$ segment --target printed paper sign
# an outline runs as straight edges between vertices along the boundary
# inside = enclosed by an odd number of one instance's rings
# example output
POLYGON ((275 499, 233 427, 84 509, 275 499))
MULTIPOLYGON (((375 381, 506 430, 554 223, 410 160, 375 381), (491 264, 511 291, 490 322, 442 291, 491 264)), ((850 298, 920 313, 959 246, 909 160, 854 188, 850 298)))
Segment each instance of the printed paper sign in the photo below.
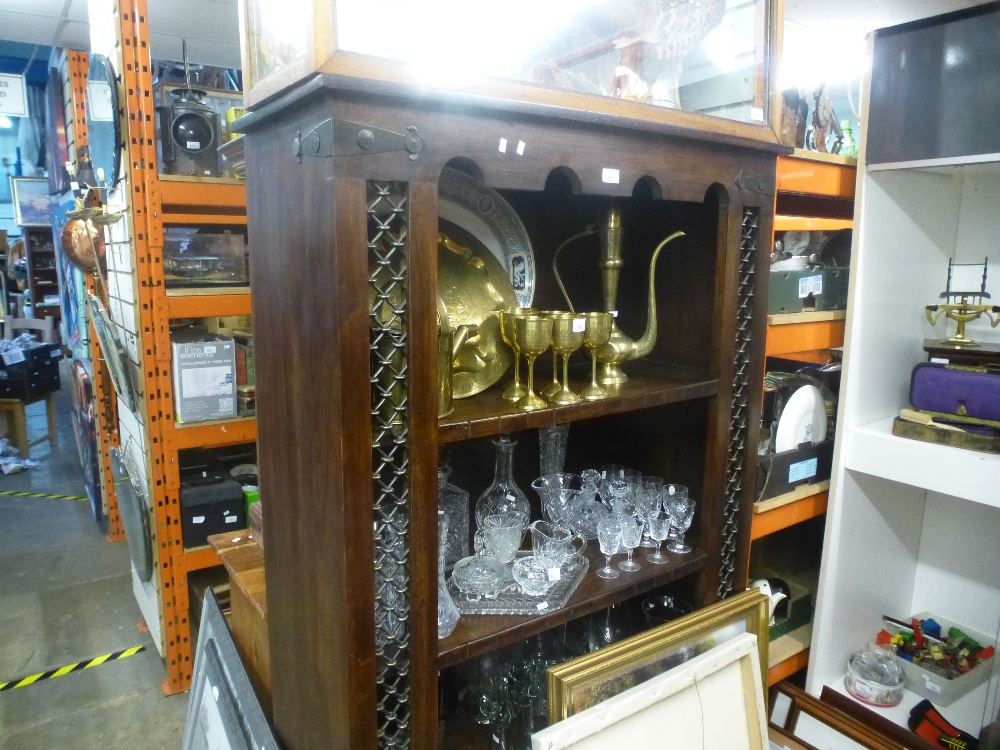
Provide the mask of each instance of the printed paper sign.
POLYGON ((28 117, 28 112, 24 75, 0 74, 0 115, 11 117, 28 117))

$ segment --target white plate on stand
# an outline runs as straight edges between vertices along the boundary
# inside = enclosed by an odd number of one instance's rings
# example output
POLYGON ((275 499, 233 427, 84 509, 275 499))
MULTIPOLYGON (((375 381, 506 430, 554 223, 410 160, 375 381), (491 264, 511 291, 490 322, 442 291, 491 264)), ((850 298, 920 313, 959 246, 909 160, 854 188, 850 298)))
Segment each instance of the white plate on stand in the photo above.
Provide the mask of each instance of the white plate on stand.
POLYGON ((825 440, 827 432, 826 407, 821 390, 813 385, 804 385, 796 390, 789 399, 781 413, 778 423, 775 440, 775 452, 779 453, 794 449, 803 442, 819 443, 825 440))

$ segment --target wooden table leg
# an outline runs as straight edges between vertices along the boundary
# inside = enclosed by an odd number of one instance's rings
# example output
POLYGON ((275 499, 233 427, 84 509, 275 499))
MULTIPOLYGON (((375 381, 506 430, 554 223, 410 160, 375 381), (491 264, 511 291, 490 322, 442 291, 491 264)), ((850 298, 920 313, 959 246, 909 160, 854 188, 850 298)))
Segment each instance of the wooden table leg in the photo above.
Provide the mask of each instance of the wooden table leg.
POLYGON ((54 448, 57 444, 56 418, 54 398, 54 392, 49 392, 46 397, 46 403, 48 426, 48 436, 50 444, 54 448))
POLYGON ((23 402, 19 402, 19 408, 12 409, 9 413, 11 414, 13 425, 12 425, 13 441, 18 448, 22 458, 26 459, 30 457, 30 449, 27 430, 25 407, 23 402))

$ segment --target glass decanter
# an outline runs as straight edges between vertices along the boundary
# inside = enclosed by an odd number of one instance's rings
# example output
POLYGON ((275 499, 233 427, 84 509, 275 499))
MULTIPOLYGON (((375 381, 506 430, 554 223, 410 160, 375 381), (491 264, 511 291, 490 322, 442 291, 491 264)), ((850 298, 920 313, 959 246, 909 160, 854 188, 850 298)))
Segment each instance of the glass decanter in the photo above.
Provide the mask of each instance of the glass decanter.
POLYGON ((513 476, 513 458, 516 441, 512 441, 508 435, 502 435, 493 441, 496 451, 496 468, 494 481, 478 498, 475 509, 477 525, 481 527, 486 516, 501 513, 517 512, 522 515, 525 528, 530 518, 530 505, 528 499, 515 482, 513 476))
POLYGON ((470 555, 470 497, 468 492, 448 482, 451 470, 447 465, 438 468, 438 510, 443 512, 447 520, 447 533, 442 533, 439 541, 444 559, 445 573, 449 572, 457 561, 470 555))
POLYGON ((452 633, 457 625, 460 615, 459 611, 448 590, 445 578, 445 546, 439 541, 447 539, 449 519, 440 509, 438 513, 439 535, 438 617, 438 639, 446 638, 452 633))

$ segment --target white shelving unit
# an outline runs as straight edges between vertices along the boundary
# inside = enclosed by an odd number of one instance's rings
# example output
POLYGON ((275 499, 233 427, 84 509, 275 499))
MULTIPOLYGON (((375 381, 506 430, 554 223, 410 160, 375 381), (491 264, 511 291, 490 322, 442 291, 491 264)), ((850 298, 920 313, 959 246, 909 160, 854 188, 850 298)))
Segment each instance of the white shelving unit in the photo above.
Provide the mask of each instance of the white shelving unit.
MULTIPOLYGON (((988 256, 994 297, 1000 294, 1000 165, 986 156, 982 163, 881 165, 866 166, 863 152, 859 163, 845 359, 824 548, 807 683, 808 691, 818 695, 825 684, 843 691, 843 677, 849 656, 874 639, 884 614, 906 619, 919 611, 931 611, 981 632, 996 634, 1000 628, 1000 457, 899 438, 891 435, 891 421, 908 402, 909 374, 916 363, 927 360, 922 346, 925 338, 945 338, 945 327, 928 325, 923 306, 936 302, 945 285, 948 260, 979 263, 988 256)), ((941 710, 948 719, 977 737, 982 724, 997 717, 999 673, 994 664, 992 681, 941 710)), ((981 340, 1000 341, 1000 333, 982 321, 969 324, 968 335, 981 340)), ((903 725, 918 697, 908 693, 902 708, 879 712, 903 725)))

